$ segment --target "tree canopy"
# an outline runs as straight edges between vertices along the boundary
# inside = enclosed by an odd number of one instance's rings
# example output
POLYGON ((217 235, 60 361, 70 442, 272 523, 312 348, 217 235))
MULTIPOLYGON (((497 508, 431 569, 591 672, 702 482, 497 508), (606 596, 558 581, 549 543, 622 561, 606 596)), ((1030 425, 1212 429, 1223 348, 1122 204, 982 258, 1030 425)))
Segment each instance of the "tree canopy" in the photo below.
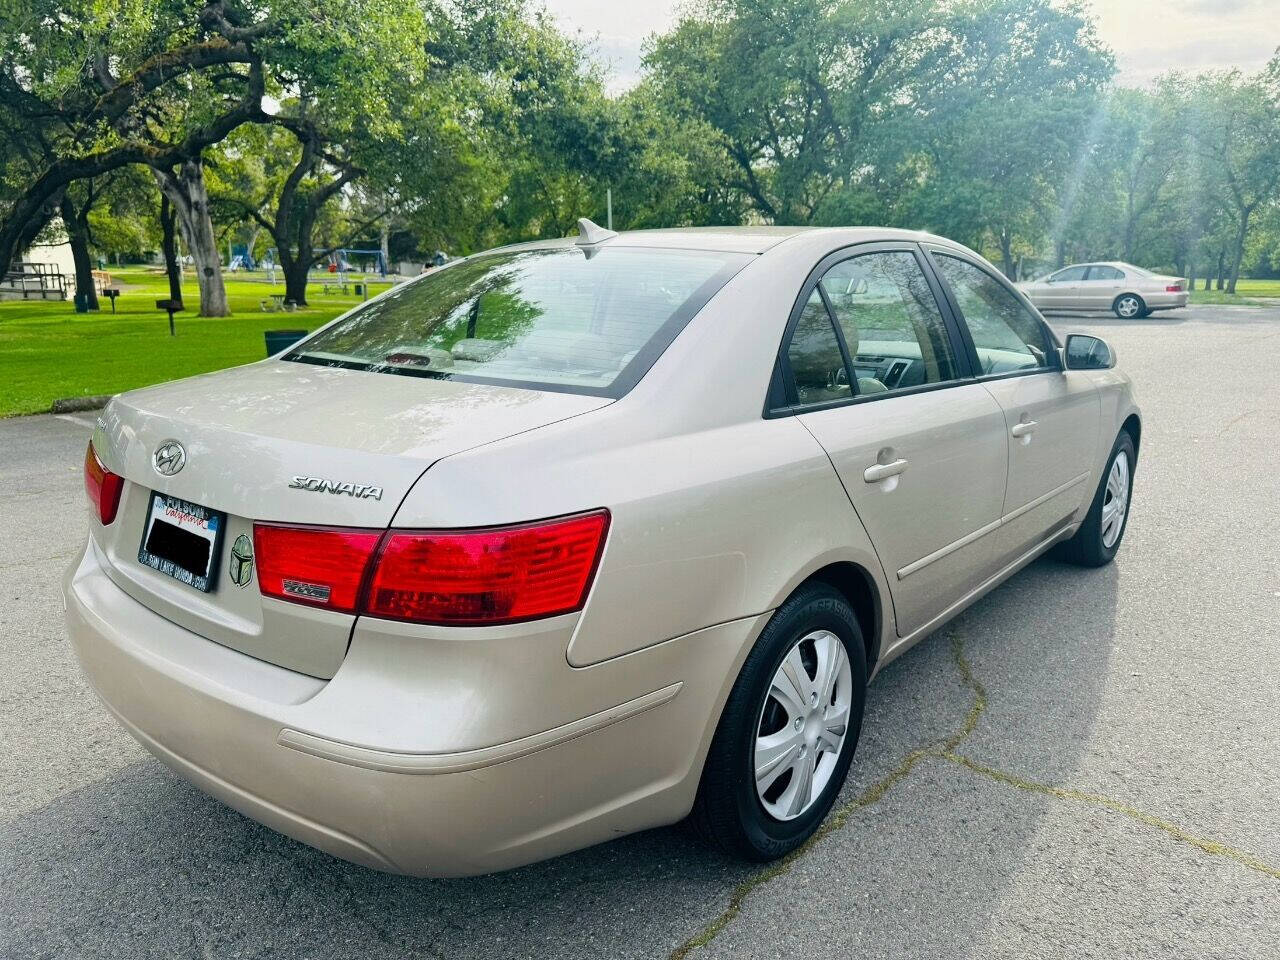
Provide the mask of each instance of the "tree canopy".
POLYGON ((1077 258, 1123 258, 1233 284, 1241 270, 1280 267, 1280 55, 1262 72, 1171 73, 1146 90, 1116 86, 1114 62, 1084 4, 1066 0, 690 0, 671 29, 648 40, 640 82, 616 93, 588 38, 567 34, 549 14, 525 0, 154 0, 0 0, 0 258, 7 262, 57 216, 75 243, 117 253, 162 245, 164 210, 198 263, 203 307, 216 314, 221 252, 229 235, 276 249, 294 298, 305 297, 305 273, 338 246, 394 236, 400 248, 465 252, 516 240, 567 234, 581 215, 604 220, 609 191, 617 226, 631 228, 720 223, 883 224, 932 230, 978 247, 1012 276, 1077 258))

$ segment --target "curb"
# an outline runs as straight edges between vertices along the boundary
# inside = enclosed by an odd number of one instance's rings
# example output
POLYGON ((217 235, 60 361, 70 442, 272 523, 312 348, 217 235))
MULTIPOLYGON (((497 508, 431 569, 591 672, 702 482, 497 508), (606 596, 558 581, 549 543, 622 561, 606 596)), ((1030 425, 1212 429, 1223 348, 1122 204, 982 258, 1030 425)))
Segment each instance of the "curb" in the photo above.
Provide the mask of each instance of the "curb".
POLYGON ((84 396, 61 398, 54 400, 49 411, 54 414, 59 414, 92 411, 103 408, 109 401, 112 395, 90 395, 84 396))

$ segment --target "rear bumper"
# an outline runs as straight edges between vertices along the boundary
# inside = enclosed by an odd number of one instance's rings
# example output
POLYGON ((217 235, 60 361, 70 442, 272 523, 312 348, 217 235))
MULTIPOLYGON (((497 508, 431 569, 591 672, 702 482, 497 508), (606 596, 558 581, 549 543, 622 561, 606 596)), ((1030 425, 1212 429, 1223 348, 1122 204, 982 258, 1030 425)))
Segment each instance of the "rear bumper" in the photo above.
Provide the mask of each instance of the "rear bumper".
MULTIPOLYGON (((532 648, 556 649, 558 662, 545 665, 565 688, 560 697, 522 667, 509 679, 482 664, 493 682, 460 690, 453 671, 450 691, 406 690, 423 665, 396 659, 430 656, 437 649, 429 638, 408 646, 401 635, 384 644, 357 631, 349 656, 331 681, 306 677, 210 642, 160 617, 124 593, 106 576, 92 542, 63 580, 69 634, 84 671, 105 705, 144 746, 177 772, 233 808, 287 835, 351 861, 387 871, 433 876, 469 875, 505 869, 682 818, 691 807, 705 752, 732 678, 766 617, 749 618, 703 630, 596 667, 575 670, 564 660, 564 637, 553 632, 527 639, 532 648), (556 723, 530 721, 520 737, 508 735, 522 711, 511 699, 520 688, 537 716, 548 716, 547 697, 574 713, 556 723), (458 749, 439 749, 438 731, 457 741, 458 749), (484 739, 486 728, 502 735, 484 739)), ((454 638, 448 656, 469 645, 454 638)), ((476 655, 488 656, 493 650, 481 640, 476 655)), ((451 677, 447 661, 436 672, 451 677)))
POLYGON ((1179 293, 1153 293, 1143 296, 1149 310, 1165 310, 1185 307, 1189 301, 1189 294, 1186 290, 1179 293))

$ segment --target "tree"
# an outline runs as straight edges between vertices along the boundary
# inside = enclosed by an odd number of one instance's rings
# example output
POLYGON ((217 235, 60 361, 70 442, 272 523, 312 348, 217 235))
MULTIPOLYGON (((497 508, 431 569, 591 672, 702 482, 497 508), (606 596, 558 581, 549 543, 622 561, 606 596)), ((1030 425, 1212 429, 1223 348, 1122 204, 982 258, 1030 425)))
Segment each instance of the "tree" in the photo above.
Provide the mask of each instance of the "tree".
POLYGON ((1280 193, 1280 56, 1279 52, 1258 77, 1246 77, 1235 71, 1205 75, 1196 82, 1194 92, 1195 112, 1193 119, 1194 142, 1203 162, 1217 168, 1224 182, 1226 203, 1233 216, 1235 229, 1229 248, 1227 292, 1234 295, 1254 216, 1280 193))
POLYGON ((398 92, 390 81, 410 76, 421 84, 422 72, 403 69, 422 62, 426 30, 421 8, 391 0, 331 0, 321 12, 311 0, 165 0, 144 4, 113 0, 0 0, 0 134, 23 149, 6 166, 7 181, 0 196, 0 261, 7 263, 34 222, 47 217, 68 183, 99 176, 128 165, 144 165, 175 177, 170 190, 192 247, 204 257, 205 228, 190 215, 199 205, 199 164, 205 152, 243 124, 272 122, 262 103, 267 92, 320 102, 327 95, 335 116, 357 112, 376 129, 398 92))
POLYGON ((75 296, 82 298, 88 310, 97 310, 99 306, 93 272, 93 265, 89 247, 92 239, 89 223, 90 214, 98 197, 95 182, 92 178, 70 184, 62 191, 60 203, 60 214, 72 253, 75 273, 74 280, 75 296))
POLYGON ((733 171, 729 183, 760 217, 775 223, 812 223, 837 187, 856 188, 878 131, 913 64, 931 41, 929 33, 938 11, 934 2, 889 0, 862 3, 813 0, 705 0, 690 7, 675 27, 650 45, 644 62, 662 98, 677 114, 704 122, 717 132, 733 171))
POLYGON ((266 77, 257 44, 276 25, 274 20, 258 22, 254 11, 219 0, 197 6, 171 1, 143 6, 92 0, 5 0, 0 10, 0 107, 4 129, 27 128, 40 148, 26 151, 20 164, 9 164, 11 179, 0 204, 0 262, 9 263, 32 226, 74 181, 98 177, 131 164, 172 165, 194 156, 241 124, 260 117, 266 77), (172 123, 164 105, 186 90, 197 90, 205 99, 184 124, 172 123), (191 84, 192 77, 217 73, 217 85, 191 84))
POLYGON ((1099 108, 1097 93, 1113 72, 1112 60, 1097 38, 1092 22, 1079 10, 1041 0, 1022 2, 999 1, 956 8, 945 22, 944 41, 912 82, 911 112, 890 143, 905 142, 911 175, 904 209, 911 212, 910 220, 979 247, 988 241, 996 248, 1003 271, 1016 280, 1019 259, 1038 250, 1055 225, 1076 173, 1085 166, 1092 122, 1099 108))
POLYGON ((219 317, 231 315, 222 275, 221 255, 210 215, 208 190, 205 183, 203 159, 198 157, 184 160, 173 168, 151 167, 156 182, 177 219, 196 270, 200 298, 199 315, 205 317, 219 317))
POLYGON ((1012 275, 1019 255, 1037 247, 1057 216, 1057 189, 1067 181, 1100 89, 1114 69, 1088 18, 1077 8, 1044 0, 1000 0, 955 4, 931 0, 704 0, 650 47, 646 60, 652 82, 669 111, 713 129, 730 165, 728 184, 744 198, 753 214, 769 222, 830 224, 875 221, 933 227, 979 246, 989 239, 998 246, 1005 269, 1012 275))

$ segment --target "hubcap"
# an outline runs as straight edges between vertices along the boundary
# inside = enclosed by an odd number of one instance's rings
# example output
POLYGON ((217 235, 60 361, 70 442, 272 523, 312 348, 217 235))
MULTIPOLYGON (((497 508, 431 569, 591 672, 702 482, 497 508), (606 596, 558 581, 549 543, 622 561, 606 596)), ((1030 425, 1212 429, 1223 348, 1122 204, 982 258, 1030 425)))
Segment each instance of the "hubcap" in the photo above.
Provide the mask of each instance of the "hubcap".
POLYGON ((1121 450, 1113 463, 1107 479, 1101 515, 1101 534, 1103 545, 1110 550, 1116 544, 1123 529, 1129 497, 1129 464, 1127 453, 1121 450))
POLYGON ((1139 309, 1138 303, 1133 297, 1126 297, 1121 299, 1118 305, 1118 309, 1121 315, 1127 318, 1134 316, 1138 313, 1139 309))
POLYGON ((757 793, 766 811, 777 820, 788 821, 801 815, 811 807, 832 778, 847 734, 851 703, 851 668, 843 642, 832 631, 816 630, 800 638, 784 658, 774 676, 757 725, 753 764, 757 793))

